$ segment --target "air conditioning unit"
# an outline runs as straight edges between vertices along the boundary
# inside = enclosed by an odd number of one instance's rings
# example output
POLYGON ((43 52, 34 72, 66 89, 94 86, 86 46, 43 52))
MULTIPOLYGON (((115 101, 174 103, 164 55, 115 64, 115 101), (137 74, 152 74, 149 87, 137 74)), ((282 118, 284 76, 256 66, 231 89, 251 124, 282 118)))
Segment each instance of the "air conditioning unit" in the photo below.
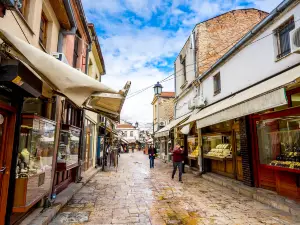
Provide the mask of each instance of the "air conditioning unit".
POLYGON ((195 107, 196 108, 204 108, 206 104, 205 100, 203 96, 199 96, 194 99, 195 107))
POLYGON ((188 101, 188 108, 189 110, 193 110, 195 107, 195 99, 192 99, 188 101))
POLYGON ((290 32, 290 37, 291 51, 292 53, 296 53, 300 54, 300 27, 299 27, 297 28, 296 28, 290 32))
POLYGON ((52 57, 53 56, 57 59, 67 64, 68 65, 69 65, 68 61, 66 57, 63 53, 55 52, 57 53, 52 53, 52 57))
POLYGON ((161 122, 159 123, 161 127, 162 126, 166 126, 166 121, 161 122))

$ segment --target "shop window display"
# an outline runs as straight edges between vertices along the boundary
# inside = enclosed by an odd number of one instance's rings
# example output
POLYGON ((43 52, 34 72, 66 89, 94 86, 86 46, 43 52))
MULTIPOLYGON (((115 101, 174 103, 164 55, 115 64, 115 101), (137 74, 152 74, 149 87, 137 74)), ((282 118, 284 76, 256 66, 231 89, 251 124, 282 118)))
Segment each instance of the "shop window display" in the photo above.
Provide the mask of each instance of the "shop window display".
MULTIPOLYGON (((14 207, 24 207, 33 204, 48 192, 51 186, 51 175, 54 146, 55 123, 49 120, 33 115, 24 115, 22 121, 20 137, 19 148, 16 171, 16 186, 14 207)), ((26 208, 24 208, 25 212, 26 208)))
POLYGON ((74 129, 65 130, 61 130, 60 137, 59 148, 57 160, 57 163, 62 164, 66 163, 65 164, 66 168, 77 164, 78 162, 79 145, 80 135, 80 129, 74 129))
POLYGON ((290 117, 285 117, 266 120, 258 122, 257 127, 258 139, 259 151, 260 163, 273 166, 300 170, 300 116, 288 116, 290 117))
POLYGON ((191 137, 189 136, 187 140, 188 140, 188 153, 190 158, 197 158, 199 156, 199 152, 198 137, 191 137))
POLYGON ((204 136, 203 139, 203 146, 204 158, 218 158, 223 159, 228 158, 232 158, 232 146, 230 142, 230 136, 227 136, 217 135, 215 136, 204 136))

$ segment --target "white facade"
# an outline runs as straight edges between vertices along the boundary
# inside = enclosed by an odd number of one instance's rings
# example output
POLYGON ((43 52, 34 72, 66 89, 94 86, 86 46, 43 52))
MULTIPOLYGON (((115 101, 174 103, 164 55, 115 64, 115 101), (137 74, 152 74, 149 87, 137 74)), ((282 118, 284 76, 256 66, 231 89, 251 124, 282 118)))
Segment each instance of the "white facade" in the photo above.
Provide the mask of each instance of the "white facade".
POLYGON ((227 97, 234 93, 235 93, 244 89, 276 74, 300 62, 300 58, 299 54, 294 54, 292 53, 278 60, 276 57, 278 47, 274 32, 276 29, 293 16, 296 28, 300 26, 300 5, 298 5, 286 13, 283 13, 281 17, 276 20, 256 37, 241 50, 201 81, 200 92, 204 97, 208 105, 227 97), (220 72, 221 82, 221 93, 214 95, 214 75, 220 72))
POLYGON ((194 42, 192 36, 194 35, 191 35, 186 42, 183 48, 177 58, 174 65, 175 83, 175 95, 176 99, 175 106, 175 114, 174 119, 179 118, 191 112, 192 110, 188 108, 188 104, 189 100, 193 99, 197 94, 196 90, 190 88, 191 83, 195 80, 196 76, 195 52, 195 45, 192 43, 194 42), (184 57, 185 59, 186 70, 186 75, 184 75, 184 70, 181 58, 184 57))
POLYGON ((117 126, 116 130, 119 132, 122 137, 123 138, 130 143, 137 142, 135 141, 140 141, 140 132, 139 128, 131 127, 133 128, 120 128, 117 126))

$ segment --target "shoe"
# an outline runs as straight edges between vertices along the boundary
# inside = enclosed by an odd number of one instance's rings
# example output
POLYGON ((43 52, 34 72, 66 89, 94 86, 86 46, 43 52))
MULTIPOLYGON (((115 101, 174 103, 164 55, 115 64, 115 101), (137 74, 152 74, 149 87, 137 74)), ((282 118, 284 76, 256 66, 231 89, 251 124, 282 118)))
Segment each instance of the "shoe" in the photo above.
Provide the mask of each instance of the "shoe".
POLYGON ((183 183, 182 179, 181 181, 180 179, 179 182, 183 183))
POLYGON ((172 176, 172 181, 174 178, 174 176, 172 176))

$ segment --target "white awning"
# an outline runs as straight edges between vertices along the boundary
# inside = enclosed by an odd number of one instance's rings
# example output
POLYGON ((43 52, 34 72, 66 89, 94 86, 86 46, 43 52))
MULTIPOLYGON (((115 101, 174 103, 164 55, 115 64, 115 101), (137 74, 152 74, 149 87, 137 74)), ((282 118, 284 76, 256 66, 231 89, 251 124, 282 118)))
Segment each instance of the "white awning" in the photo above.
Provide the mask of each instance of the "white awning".
POLYGON ((188 114, 183 116, 172 121, 166 126, 157 132, 156 132, 155 136, 156 138, 161 137, 167 136, 169 135, 169 131, 174 127, 178 125, 180 123, 188 118, 192 113, 190 113, 188 114))
POLYGON ((194 121, 197 121, 197 128, 200 128, 237 118, 259 112, 272 108, 288 104, 287 103, 284 87, 290 84, 296 83, 300 76, 300 66, 298 66, 277 76, 270 79, 223 100, 223 101, 207 107, 200 111, 196 114, 191 116, 183 125, 189 124, 194 121))
POLYGON ((189 134, 191 127, 192 127, 191 124, 189 124, 185 125, 184 127, 182 127, 180 131, 181 133, 186 135, 189 134))
MULTIPOLYGON (((58 60, 50 55, 14 36, 5 31, 0 30, 0 38, 11 48, 9 52, 12 55, 29 66, 38 74, 39 78, 43 80, 54 90, 64 95, 77 105, 81 107, 87 106, 86 104, 106 112, 111 113, 116 115, 119 114, 124 101, 123 101, 128 91, 124 90, 118 92, 88 76, 80 71, 58 60)), ((124 87, 128 86, 128 82, 124 87)))

